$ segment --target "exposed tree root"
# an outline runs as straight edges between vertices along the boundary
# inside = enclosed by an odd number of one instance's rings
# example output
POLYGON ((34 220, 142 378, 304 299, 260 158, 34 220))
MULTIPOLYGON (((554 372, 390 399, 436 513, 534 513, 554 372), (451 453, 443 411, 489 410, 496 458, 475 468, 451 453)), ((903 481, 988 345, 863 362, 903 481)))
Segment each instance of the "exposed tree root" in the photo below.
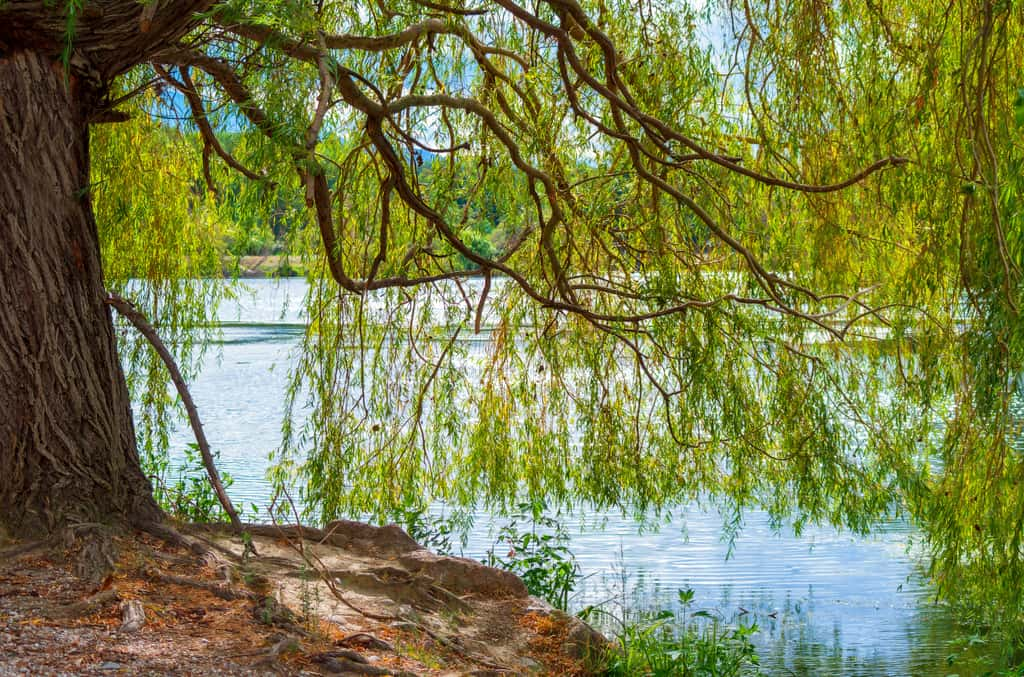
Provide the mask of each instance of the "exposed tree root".
POLYGON ((365 632, 356 632, 337 640, 337 644, 341 646, 348 646, 352 644, 356 644, 364 647, 370 649, 388 651, 394 651, 393 645, 370 634, 365 632))
POLYGON ((183 534, 166 522, 145 521, 135 525, 138 529, 167 543, 187 550, 200 557, 206 557, 211 551, 210 546, 183 534))
POLYGON ((324 652, 311 656, 311 660, 329 672, 335 673, 371 675, 393 675, 397 677, 415 677, 415 673, 403 672, 396 672, 370 664, 362 655, 350 650, 340 650, 336 651, 324 652))
POLYGON ((49 550, 53 548, 55 541, 51 538, 36 540, 5 547, 0 549, 0 560, 21 557, 26 555, 49 550))
POLYGON ((101 524, 87 523, 78 523, 70 526, 61 533, 62 544, 66 549, 75 553, 73 564, 75 575, 84 580, 99 584, 114 568, 118 557, 118 549, 114 540, 116 533, 112 528, 101 524))
POLYGON ((150 569, 145 573, 148 577, 161 582, 191 587, 207 591, 221 599, 229 601, 241 599, 247 599, 253 601, 262 600, 262 596, 256 593, 224 584, 204 581, 184 576, 164 573, 154 569, 150 569))
POLYGON ((100 591, 81 601, 66 605, 56 610, 56 615, 63 618, 77 618, 89 615, 120 599, 118 591, 114 589, 107 589, 100 591))

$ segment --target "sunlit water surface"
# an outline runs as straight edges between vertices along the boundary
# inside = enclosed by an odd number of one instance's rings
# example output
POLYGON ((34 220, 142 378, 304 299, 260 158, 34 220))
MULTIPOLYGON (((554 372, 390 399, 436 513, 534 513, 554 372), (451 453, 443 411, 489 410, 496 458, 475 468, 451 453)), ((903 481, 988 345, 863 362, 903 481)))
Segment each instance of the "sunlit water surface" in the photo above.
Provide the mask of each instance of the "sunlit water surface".
MULTIPOLYGON (((798 539, 789 532, 776 533, 763 513, 748 514, 732 553, 723 538, 722 516, 693 506, 680 508, 654 532, 616 513, 569 516, 565 521, 572 534, 571 546, 586 578, 571 603, 575 610, 600 602, 615 615, 622 608, 676 608, 678 589, 692 588, 696 593, 692 609, 709 609, 728 622, 757 623, 759 630, 754 637, 766 673, 786 675, 969 675, 982 669, 961 660, 949 666, 950 641, 961 634, 946 609, 934 603, 912 553, 913 529, 903 521, 884 522, 871 537, 859 537, 826 528, 807 528, 798 539)), ((287 376, 300 341, 303 319, 299 310, 306 288, 303 279, 246 281, 251 292, 221 308, 222 335, 191 387, 209 439, 220 455, 220 466, 235 478, 230 492, 237 504, 266 504, 270 490, 265 475, 269 453, 278 446, 287 376)), ((498 520, 479 512, 462 553, 481 560, 493 544, 498 520)), ((172 435, 172 468, 182 461, 182 450, 193 438, 184 424, 172 435)))

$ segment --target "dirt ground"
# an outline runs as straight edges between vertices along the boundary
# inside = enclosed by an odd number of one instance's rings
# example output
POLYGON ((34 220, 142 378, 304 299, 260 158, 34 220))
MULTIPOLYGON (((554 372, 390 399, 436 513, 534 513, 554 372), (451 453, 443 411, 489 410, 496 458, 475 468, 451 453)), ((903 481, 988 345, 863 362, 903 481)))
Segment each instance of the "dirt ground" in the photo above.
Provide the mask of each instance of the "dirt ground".
POLYGON ((440 557, 422 549, 395 527, 380 529, 353 522, 323 530, 267 530, 251 537, 258 555, 248 553, 242 540, 227 533, 193 532, 188 538, 207 552, 139 533, 115 539, 117 554, 115 570, 102 581, 84 581, 73 573, 77 553, 48 546, 26 551, 24 543, 0 547, 0 675, 311 675, 332 674, 449 675, 588 675, 583 658, 599 640, 587 627, 527 595, 516 577, 466 560, 440 557), (141 609, 145 620, 141 620, 131 614, 141 609))

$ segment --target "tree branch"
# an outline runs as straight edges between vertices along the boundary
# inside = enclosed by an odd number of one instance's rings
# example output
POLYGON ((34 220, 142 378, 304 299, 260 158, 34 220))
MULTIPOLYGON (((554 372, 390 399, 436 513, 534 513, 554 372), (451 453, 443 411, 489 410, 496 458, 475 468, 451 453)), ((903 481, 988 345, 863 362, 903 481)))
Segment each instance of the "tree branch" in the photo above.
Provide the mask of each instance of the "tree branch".
POLYGON ((113 293, 109 293, 104 301, 138 329, 153 347, 164 363, 187 411, 188 417, 199 447, 208 477, 221 505, 230 519, 232 527, 237 531, 242 530, 242 523, 222 483, 217 469, 195 405, 190 393, 173 357, 153 327, 139 311, 128 301, 113 293))

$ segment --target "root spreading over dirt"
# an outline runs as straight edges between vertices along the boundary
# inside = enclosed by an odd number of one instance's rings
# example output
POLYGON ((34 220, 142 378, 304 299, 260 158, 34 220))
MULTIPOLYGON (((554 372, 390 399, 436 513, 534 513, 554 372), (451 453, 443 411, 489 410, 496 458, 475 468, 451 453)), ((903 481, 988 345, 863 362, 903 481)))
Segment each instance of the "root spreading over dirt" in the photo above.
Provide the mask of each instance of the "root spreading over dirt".
POLYGON ((511 574, 464 559, 438 556, 420 547, 398 527, 376 527, 340 520, 321 530, 298 527, 253 527, 246 540, 221 530, 192 528, 177 545, 144 533, 118 538, 116 567, 99 583, 79 579, 73 572, 74 553, 44 548, 26 550, 23 544, 0 548, 0 675, 271 675, 328 674, 367 675, 585 675, 589 658, 601 650, 604 640, 587 626, 528 595, 521 581, 511 574))

